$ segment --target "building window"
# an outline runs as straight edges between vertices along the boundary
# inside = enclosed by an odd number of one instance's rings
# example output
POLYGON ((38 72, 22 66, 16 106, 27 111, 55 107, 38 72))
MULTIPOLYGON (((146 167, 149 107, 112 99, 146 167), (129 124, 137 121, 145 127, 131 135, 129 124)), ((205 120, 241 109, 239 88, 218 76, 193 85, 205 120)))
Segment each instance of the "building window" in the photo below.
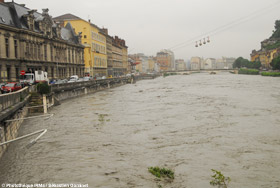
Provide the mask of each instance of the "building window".
POLYGON ((26 43, 26 55, 28 58, 29 54, 29 43, 26 43))
POLYGON ((70 49, 68 49, 68 60, 69 64, 71 61, 70 58, 71 60, 70 56, 71 58, 70 53, 70 49))
POLYGON ((53 61, 53 47, 51 45, 50 49, 51 57, 51 61, 53 61))
POLYGON ((41 61, 40 48, 40 43, 38 46, 38 50, 37 48, 38 52, 38 57, 41 61))
POLYGON ((36 60, 37 58, 37 44, 34 44, 34 54, 36 60))
POLYGON ((16 79, 19 79, 19 74, 20 76, 19 69, 19 68, 16 68, 16 79))
POLYGON ((47 45, 44 45, 44 56, 46 62, 47 60, 47 45))
POLYGON ((31 46, 31 58, 34 58, 34 44, 30 44, 31 46))
POLYGON ((14 46, 15 54, 15 58, 18 58, 18 49, 17 40, 14 40, 14 46))
POLYGON ((6 57, 9 57, 9 39, 7 38, 5 38, 5 43, 6 53, 6 57))
POLYGON ((74 63, 74 50, 72 48, 72 63, 74 63))

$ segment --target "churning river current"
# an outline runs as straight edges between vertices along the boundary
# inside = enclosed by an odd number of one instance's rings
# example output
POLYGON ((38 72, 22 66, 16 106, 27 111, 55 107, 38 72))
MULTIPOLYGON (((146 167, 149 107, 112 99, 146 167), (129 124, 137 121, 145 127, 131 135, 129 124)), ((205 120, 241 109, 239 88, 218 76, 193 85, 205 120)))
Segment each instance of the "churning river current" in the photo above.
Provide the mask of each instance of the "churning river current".
POLYGON ((30 140, 24 140, 11 144, 0 161, 0 183, 22 183, 87 184, 91 188, 120 188, 133 187, 154 188, 158 187, 189 188, 201 188, 212 187, 209 183, 213 174, 211 169, 217 169, 232 179, 228 186, 233 188, 280 187, 280 78, 219 73, 215 75, 204 73, 190 75, 162 77, 152 80, 145 80, 73 99, 68 100, 50 110, 54 115, 50 120, 38 119, 25 120, 20 129, 19 135, 23 135, 45 128, 49 131, 34 145, 29 149, 25 147, 30 140), (154 176, 147 169, 152 166, 158 166, 172 169, 175 173, 175 179, 171 182, 163 181, 156 181, 154 176))

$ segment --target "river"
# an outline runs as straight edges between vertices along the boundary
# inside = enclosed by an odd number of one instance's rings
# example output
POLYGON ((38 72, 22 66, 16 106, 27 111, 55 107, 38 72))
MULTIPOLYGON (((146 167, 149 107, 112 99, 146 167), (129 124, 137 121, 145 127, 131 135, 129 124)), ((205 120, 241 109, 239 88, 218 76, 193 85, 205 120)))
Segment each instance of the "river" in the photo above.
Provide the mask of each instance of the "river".
POLYGON ((221 73, 214 75, 201 73, 189 75, 162 77, 152 80, 145 80, 66 101, 50 110, 54 115, 51 120, 25 120, 18 134, 22 135, 45 128, 49 131, 33 146, 27 150, 28 139, 11 144, 0 162, 0 183, 22 183, 87 184, 91 188, 121 188, 132 187, 155 188, 159 187, 180 188, 200 188, 212 187, 209 183, 211 179, 212 169, 218 170, 232 179, 228 186, 233 188, 280 187, 280 82, 279 78, 221 73), (161 181, 156 181, 154 176, 147 171, 150 166, 158 166, 172 169, 176 173, 173 182, 161 181))

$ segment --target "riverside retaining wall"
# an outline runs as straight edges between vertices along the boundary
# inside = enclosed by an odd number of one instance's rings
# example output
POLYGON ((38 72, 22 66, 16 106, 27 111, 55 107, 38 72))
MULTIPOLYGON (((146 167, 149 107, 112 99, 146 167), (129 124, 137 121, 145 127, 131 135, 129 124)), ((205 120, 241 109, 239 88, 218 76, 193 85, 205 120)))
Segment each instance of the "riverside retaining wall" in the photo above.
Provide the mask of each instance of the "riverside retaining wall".
MULTIPOLYGON (((7 141, 12 140, 16 138, 18 134, 18 131, 23 121, 24 120, 18 120, 16 121, 8 122, 4 121, 0 122, 0 143, 6 142, 7 141)), ((28 112, 27 108, 23 108, 19 110, 18 109, 16 113, 9 118, 9 120, 14 119, 18 119, 26 117, 28 112)), ((0 158, 1 158, 7 148, 9 144, 4 145, 0 146, 0 158)))

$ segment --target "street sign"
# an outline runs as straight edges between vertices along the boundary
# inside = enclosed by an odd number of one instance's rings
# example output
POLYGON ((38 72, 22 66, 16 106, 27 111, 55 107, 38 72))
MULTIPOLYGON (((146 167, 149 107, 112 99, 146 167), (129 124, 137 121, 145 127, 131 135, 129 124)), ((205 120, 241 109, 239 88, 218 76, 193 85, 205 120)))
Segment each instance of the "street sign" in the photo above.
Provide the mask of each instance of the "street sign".
POLYGON ((25 71, 23 70, 21 70, 20 73, 21 75, 25 75, 25 71))

